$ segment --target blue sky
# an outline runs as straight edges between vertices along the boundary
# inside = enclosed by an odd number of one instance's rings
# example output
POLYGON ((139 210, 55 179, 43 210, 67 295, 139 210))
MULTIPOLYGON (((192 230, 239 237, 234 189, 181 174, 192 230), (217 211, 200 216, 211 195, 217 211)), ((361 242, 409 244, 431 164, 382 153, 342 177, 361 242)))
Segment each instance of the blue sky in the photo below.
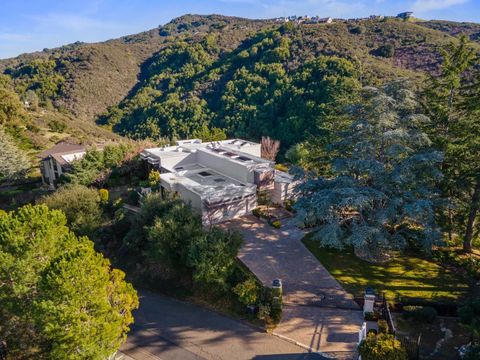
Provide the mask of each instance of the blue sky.
POLYGON ((416 16, 425 19, 445 19, 449 20, 480 22, 480 0, 302 0, 81 0, 2 0, 0 16, 0 58, 12 57, 24 52, 28 52, 55 47, 77 41, 92 42, 105 40, 150 29, 167 22, 173 18, 187 13, 208 14, 212 13, 253 18, 269 18, 290 15, 315 15, 348 18, 367 16, 371 14, 394 15, 400 12, 409 10, 414 11, 416 16))

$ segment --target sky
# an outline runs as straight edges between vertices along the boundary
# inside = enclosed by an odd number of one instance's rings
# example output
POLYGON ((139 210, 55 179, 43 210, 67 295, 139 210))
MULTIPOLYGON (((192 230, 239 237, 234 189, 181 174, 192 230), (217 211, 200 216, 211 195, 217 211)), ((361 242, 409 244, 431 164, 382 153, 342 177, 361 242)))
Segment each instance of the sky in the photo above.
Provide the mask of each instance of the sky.
POLYGON ((151 29, 168 22, 173 18, 186 14, 219 14, 255 18, 269 18, 292 15, 318 15, 322 17, 344 18, 365 17, 373 14, 380 15, 393 15, 405 11, 413 11, 415 16, 424 19, 437 19, 474 22, 480 23, 480 0, 293 0, 80 0, 0 0, 0 59, 16 56, 22 53, 56 47, 77 41, 88 42, 102 41, 151 29))

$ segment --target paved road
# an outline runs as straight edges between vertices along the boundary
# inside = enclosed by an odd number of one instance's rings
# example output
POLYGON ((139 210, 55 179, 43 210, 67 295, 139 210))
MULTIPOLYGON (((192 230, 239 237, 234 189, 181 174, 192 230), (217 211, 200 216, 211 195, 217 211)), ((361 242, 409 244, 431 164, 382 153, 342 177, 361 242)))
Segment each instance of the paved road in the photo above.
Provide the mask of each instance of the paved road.
POLYGON ((239 257, 257 276, 265 285, 270 286, 273 279, 281 278, 283 282, 284 300, 284 314, 281 322, 274 332, 292 339, 316 351, 325 352, 347 352, 355 350, 358 337, 358 332, 363 321, 363 317, 359 307, 353 299, 305 247, 300 241, 305 234, 293 225, 288 223, 280 229, 276 229, 252 216, 246 216, 221 224, 225 228, 236 229, 243 233, 245 242, 240 252, 239 257))
POLYGON ((324 358, 317 354, 307 353, 305 349, 295 345, 278 337, 261 332, 241 322, 233 320, 206 309, 187 303, 180 302, 166 297, 148 292, 142 292, 140 296, 140 307, 135 313, 135 322, 125 344, 121 347, 120 351, 135 360, 191 360, 195 359, 234 360, 252 359, 259 360, 319 360, 324 358))

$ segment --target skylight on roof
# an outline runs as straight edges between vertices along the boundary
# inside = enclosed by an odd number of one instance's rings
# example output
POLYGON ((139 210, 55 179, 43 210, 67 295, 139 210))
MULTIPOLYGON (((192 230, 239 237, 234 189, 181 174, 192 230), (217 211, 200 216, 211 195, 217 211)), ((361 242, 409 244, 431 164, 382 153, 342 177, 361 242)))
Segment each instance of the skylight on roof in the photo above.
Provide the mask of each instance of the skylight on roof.
POLYGON ((206 171, 202 171, 197 174, 203 177, 211 176, 212 174, 206 171))

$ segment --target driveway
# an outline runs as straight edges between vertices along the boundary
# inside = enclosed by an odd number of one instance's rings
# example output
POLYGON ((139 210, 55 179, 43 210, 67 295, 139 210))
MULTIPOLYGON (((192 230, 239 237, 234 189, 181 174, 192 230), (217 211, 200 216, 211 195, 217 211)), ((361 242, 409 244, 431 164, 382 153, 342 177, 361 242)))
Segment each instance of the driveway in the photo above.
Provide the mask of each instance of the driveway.
POLYGON ((291 339, 314 351, 329 353, 346 353, 355 351, 359 330, 363 321, 363 315, 355 301, 304 246, 301 241, 305 233, 287 221, 281 229, 276 229, 252 216, 246 216, 221 224, 223 228, 239 230, 244 236, 244 244, 239 254, 240 259, 266 286, 270 286, 274 279, 281 278, 283 283, 284 303, 283 319, 275 330, 275 334, 291 339))
POLYGON ((120 352, 126 355, 126 359, 143 360, 191 360, 195 359, 230 360, 242 360, 246 359, 267 360, 271 359, 288 360, 320 360, 325 358, 313 353, 309 353, 303 348, 292 343, 275 336, 269 335, 245 324, 201 307, 188 303, 182 302, 149 292, 140 292, 140 307, 135 313, 135 322, 125 344, 120 348, 120 352))

